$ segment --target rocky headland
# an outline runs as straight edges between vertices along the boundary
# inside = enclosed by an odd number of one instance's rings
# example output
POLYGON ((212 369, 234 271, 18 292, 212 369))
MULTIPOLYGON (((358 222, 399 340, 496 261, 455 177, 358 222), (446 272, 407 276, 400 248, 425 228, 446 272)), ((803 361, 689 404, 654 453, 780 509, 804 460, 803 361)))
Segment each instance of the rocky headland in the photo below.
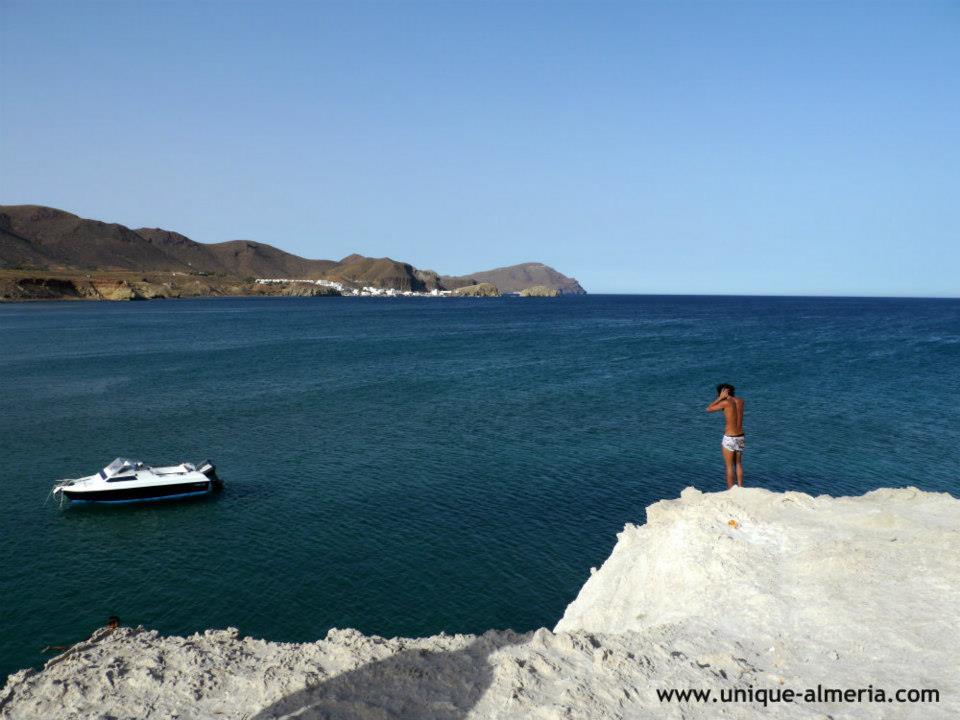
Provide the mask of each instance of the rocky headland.
POLYGON ((365 636, 353 630, 331 630, 324 639, 309 643, 277 643, 243 636, 235 630, 210 630, 187 637, 165 637, 143 628, 102 631, 36 670, 24 670, 10 676, 0 696, 0 717, 11 720, 35 718, 360 719, 405 718, 752 718, 956 718, 960 709, 960 559, 960 502, 952 496, 907 489, 881 489, 859 497, 835 498, 749 488, 709 494, 688 487, 679 498, 650 505, 644 526, 626 525, 610 557, 588 579, 555 628, 521 634, 505 631, 411 639, 365 636), (661 693, 692 689, 712 692, 709 700, 665 700, 661 693), (887 699, 897 691, 936 690, 923 704, 887 699), (789 689, 800 694, 820 687, 821 695, 790 702, 770 700, 789 689), (857 701, 822 694, 824 690, 860 693, 857 701), (742 702, 723 702, 720 698, 742 692, 742 702))
POLYGON ((543 263, 529 262, 516 265, 472 273, 467 276, 456 277, 450 276, 441 276, 440 281, 449 287, 458 287, 465 284, 488 283, 495 285, 501 293, 521 293, 527 289, 539 286, 549 288, 556 291, 556 295, 578 295, 587 293, 574 278, 567 277, 543 263))

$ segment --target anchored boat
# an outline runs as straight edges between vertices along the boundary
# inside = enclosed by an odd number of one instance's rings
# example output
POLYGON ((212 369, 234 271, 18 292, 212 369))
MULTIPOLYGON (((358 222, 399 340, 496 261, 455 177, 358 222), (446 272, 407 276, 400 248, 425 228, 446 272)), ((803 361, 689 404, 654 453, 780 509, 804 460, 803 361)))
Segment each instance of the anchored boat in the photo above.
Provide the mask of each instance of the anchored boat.
POLYGON ((118 457, 98 473, 90 476, 62 481, 53 488, 53 495, 61 500, 103 502, 122 502, 169 499, 207 494, 219 489, 222 484, 212 463, 206 460, 198 466, 190 463, 164 467, 151 467, 141 462, 118 457))

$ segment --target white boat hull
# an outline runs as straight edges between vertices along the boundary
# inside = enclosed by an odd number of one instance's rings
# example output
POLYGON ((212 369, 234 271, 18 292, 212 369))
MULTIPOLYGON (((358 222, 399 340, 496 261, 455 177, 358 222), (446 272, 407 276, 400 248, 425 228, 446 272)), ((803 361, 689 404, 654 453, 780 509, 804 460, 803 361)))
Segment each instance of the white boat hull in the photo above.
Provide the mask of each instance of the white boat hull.
POLYGON ((206 463, 196 470, 191 464, 160 468, 138 467, 118 476, 104 477, 103 473, 67 482, 56 487, 53 491, 72 501, 97 502, 133 502, 150 500, 171 499, 212 493, 222 486, 212 464, 206 463))

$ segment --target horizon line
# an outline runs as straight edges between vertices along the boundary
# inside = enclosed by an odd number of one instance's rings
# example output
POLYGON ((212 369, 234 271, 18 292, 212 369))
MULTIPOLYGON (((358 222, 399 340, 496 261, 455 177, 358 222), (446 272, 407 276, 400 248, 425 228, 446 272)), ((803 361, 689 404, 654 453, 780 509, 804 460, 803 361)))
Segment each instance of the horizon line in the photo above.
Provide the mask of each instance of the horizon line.
MULTIPOLYGON (((732 297, 775 298, 817 299, 902 299, 929 300, 960 300, 960 295, 895 295, 825 294, 821 295, 815 294, 798 294, 786 293, 782 294, 760 293, 694 293, 672 292, 597 292, 587 291, 584 295, 634 296, 657 297, 732 297)), ((569 294, 563 294, 564 297, 577 297, 577 295, 569 294)))

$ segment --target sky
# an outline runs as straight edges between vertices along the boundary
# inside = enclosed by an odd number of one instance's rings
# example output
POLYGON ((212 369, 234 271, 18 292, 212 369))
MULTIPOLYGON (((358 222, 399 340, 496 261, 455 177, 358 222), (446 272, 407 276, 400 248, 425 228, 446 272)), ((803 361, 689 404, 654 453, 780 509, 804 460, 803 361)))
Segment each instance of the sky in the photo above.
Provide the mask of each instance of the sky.
POLYGON ((591 292, 624 293, 960 296, 960 3, 956 2, 661 2, 88 2, 0 1, 0 202, 43 204, 101 220, 177 230, 202 243, 252 238, 304 256, 337 259, 354 252, 403 260, 441 273, 460 274, 521 262, 542 261, 579 280, 591 292))

